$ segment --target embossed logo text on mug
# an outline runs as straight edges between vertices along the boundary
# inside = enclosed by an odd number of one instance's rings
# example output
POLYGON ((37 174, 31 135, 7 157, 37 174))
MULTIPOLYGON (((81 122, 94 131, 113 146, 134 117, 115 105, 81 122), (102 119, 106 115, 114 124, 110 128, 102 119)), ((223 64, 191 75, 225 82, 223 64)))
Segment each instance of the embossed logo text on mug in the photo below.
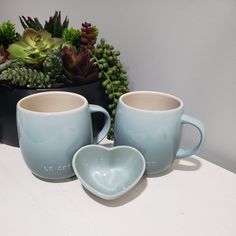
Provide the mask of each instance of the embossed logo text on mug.
POLYGON ((43 169, 47 172, 62 172, 67 171, 72 168, 72 165, 70 164, 66 165, 60 166, 44 166, 43 169))

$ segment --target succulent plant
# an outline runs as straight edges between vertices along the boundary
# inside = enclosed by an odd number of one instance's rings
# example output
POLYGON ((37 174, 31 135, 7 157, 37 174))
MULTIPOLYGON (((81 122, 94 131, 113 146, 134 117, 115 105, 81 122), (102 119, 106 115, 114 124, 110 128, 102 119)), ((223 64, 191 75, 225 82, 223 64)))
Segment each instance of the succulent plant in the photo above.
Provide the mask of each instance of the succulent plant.
POLYGON ((50 79, 48 75, 31 68, 21 67, 16 66, 15 68, 9 68, 3 71, 0 76, 0 80, 5 81, 11 84, 11 85, 29 88, 42 88, 51 87, 51 83, 50 79))
POLYGON ((10 58, 10 56, 8 52, 4 49, 3 45, 0 45, 0 72, 5 69, 9 67, 12 61, 10 58))
POLYGON ((24 29, 31 28, 37 31, 39 30, 43 30, 44 28, 40 22, 39 22, 38 18, 34 17, 36 18, 27 17, 27 18, 24 16, 19 16, 20 21, 22 26, 24 29))
POLYGON ((103 87, 102 90, 108 99, 107 109, 110 113, 111 117, 111 127, 108 135, 108 139, 113 139, 113 129, 117 103, 120 96, 129 91, 128 86, 128 79, 124 68, 119 58, 120 52, 115 49, 102 38, 98 44, 97 40, 99 32, 97 27, 85 21, 79 29, 68 27, 69 21, 67 17, 62 21, 60 11, 56 11, 53 16, 42 25, 36 16, 35 18, 20 16, 20 21, 24 29, 22 36, 16 33, 14 25, 9 22, 0 25, 0 83, 8 86, 30 88, 45 88, 52 87, 56 88, 70 85, 75 86, 93 82, 100 79, 103 87))
POLYGON ((118 57, 119 57, 120 53, 119 51, 115 51, 113 46, 109 44, 103 39, 101 39, 99 44, 95 48, 92 61, 98 65, 100 71, 98 75, 99 78, 104 79, 102 84, 105 89, 105 93, 106 93, 110 101, 108 108, 111 114, 111 126, 110 130, 108 134, 108 139, 113 139, 114 125, 114 118, 116 113, 116 109, 119 97, 123 94, 129 91, 128 86, 128 79, 125 71, 121 62, 118 57))
POLYGON ((61 22, 61 12, 55 11, 54 15, 49 18, 49 20, 45 22, 44 26, 39 22, 38 18, 34 17, 36 18, 27 17, 27 18, 23 16, 19 17, 20 19, 20 21, 24 29, 31 28, 37 31, 39 30, 43 30, 43 29, 51 33, 52 37, 62 37, 64 29, 68 28, 69 21, 67 17, 65 18, 63 22, 61 22))
POLYGON ((57 48, 61 47, 63 40, 58 38, 55 38, 51 37, 51 34, 44 30, 35 31, 34 29, 28 28, 23 33, 22 39, 21 40, 14 43, 9 46, 8 51, 13 59, 19 59, 24 61, 27 63, 32 64, 36 64, 40 63, 45 59, 47 55, 47 51, 50 49, 57 48))
POLYGON ((9 21, 5 22, 4 21, 1 25, 0 23, 0 45, 4 45, 3 46, 5 49, 12 43, 19 39, 19 35, 16 31, 15 29, 15 25, 13 24, 9 21))
POLYGON ((96 43, 97 38, 98 34, 98 30, 96 26, 92 26, 90 23, 84 22, 86 23, 82 23, 81 34, 81 46, 84 47, 85 47, 91 50, 92 49, 94 49, 94 46, 96 43))
POLYGON ((72 28, 66 28, 63 32, 63 39, 66 41, 64 42, 72 45, 76 47, 77 51, 81 50, 80 49, 81 37, 81 31, 79 29, 75 29, 71 27, 72 28))
POLYGON ((63 79, 64 75, 63 74, 63 68, 62 61, 60 57, 60 49, 58 48, 54 48, 56 49, 50 49, 45 60, 43 62, 43 69, 44 73, 45 73, 49 76, 51 81, 56 82, 54 81, 58 81, 58 82, 63 79))
POLYGON ((44 30, 46 30, 50 33, 51 33, 53 37, 62 37, 64 29, 68 28, 69 22, 68 18, 66 17, 63 22, 62 24, 61 21, 61 12, 56 11, 54 15, 48 19, 50 20, 48 21, 46 21, 44 26, 44 30))
POLYGON ((89 52, 87 48, 82 48, 81 47, 80 52, 77 52, 75 48, 66 46, 61 50, 61 56, 65 73, 67 77, 68 81, 70 81, 70 83, 76 84, 80 84, 89 83, 94 81, 97 80, 98 76, 98 67, 91 62, 90 60, 90 56, 89 52))

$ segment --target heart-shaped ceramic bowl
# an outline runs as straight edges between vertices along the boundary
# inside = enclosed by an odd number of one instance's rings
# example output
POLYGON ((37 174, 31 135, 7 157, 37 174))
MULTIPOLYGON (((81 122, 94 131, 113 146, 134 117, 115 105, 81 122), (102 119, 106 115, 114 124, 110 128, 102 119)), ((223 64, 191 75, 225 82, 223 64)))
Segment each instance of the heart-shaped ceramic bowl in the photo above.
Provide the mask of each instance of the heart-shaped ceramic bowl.
POLYGON ((74 155, 72 163, 73 168, 76 175, 80 181, 83 186, 95 195, 101 198, 108 200, 116 199, 126 193, 132 188, 136 185, 143 175, 145 170, 145 160, 143 156, 137 149, 127 146, 120 146, 109 148, 103 146, 95 145, 88 145, 79 149, 74 155))

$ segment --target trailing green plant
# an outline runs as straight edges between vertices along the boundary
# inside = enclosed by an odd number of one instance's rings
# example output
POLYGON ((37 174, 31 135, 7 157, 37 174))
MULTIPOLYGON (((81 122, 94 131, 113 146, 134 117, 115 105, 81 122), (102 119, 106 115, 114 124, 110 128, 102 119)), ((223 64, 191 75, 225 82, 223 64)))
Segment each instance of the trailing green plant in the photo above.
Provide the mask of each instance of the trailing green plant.
POLYGON ((65 29, 68 28, 69 22, 67 15, 62 23, 61 18, 61 12, 59 11, 55 11, 54 15, 50 17, 48 21, 45 21, 44 27, 41 23, 40 23, 37 17, 32 18, 30 17, 26 17, 22 16, 18 18, 20 18, 20 21, 24 29, 31 28, 37 31, 39 30, 43 30, 43 29, 51 33, 52 37, 57 37, 61 38, 65 29))
POLYGON ((10 22, 11 21, 7 21, 0 24, 0 45, 4 45, 3 46, 5 49, 12 43, 18 40, 20 36, 16 31, 15 29, 15 25, 10 22))
POLYGON ((9 46, 8 51, 13 59, 19 59, 25 61, 26 63, 33 64, 38 64, 42 62, 47 56, 47 53, 49 49, 57 48, 61 47, 62 43, 64 42, 62 39, 56 38, 51 37, 51 34, 44 30, 35 31, 34 29, 28 28, 23 32, 23 34, 22 39, 14 43, 9 46))
POLYGON ((109 139, 113 139, 114 125, 114 120, 116 112, 116 109, 119 97, 123 94, 129 91, 128 86, 128 79, 124 68, 119 58, 120 52, 115 50, 113 46, 109 44, 103 39, 101 39, 99 45, 98 43, 94 51, 92 61, 98 66, 100 71, 98 77, 103 80, 102 84, 108 97, 110 102, 108 108, 111 112, 111 127, 108 136, 109 139))
POLYGON ((63 32, 63 39, 64 39, 66 43, 73 45, 75 48, 76 46, 77 51, 81 50, 80 49, 81 39, 81 31, 78 29, 76 29, 72 27, 70 28, 66 28, 63 32))
POLYGON ((4 81, 14 86, 19 87, 17 86, 28 88, 47 88, 51 87, 51 83, 50 79, 48 75, 42 72, 37 71, 37 70, 25 67, 15 66, 12 67, 7 69, 2 72, 0 76, 0 80, 4 81))

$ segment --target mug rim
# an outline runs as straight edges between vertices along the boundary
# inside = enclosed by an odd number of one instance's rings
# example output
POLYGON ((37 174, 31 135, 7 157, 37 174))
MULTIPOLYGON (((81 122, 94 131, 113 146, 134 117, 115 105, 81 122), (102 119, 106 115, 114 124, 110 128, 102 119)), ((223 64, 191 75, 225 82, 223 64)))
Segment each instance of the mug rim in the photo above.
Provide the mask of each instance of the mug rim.
POLYGON ((124 94, 120 96, 119 101, 124 106, 130 109, 136 110, 139 111, 152 113, 155 112, 155 113, 157 112, 164 113, 168 112, 172 112, 176 110, 182 109, 183 107, 183 101, 178 97, 168 93, 156 91, 142 90, 139 90, 135 91, 131 91, 124 94), (134 94, 153 94, 160 95, 176 100, 179 104, 180 105, 175 108, 163 110, 148 110, 134 107, 127 104, 123 101, 124 98, 130 96, 134 94))
POLYGON ((79 94, 71 92, 63 91, 49 91, 45 92, 41 92, 33 94, 28 95, 23 98, 20 99, 17 103, 17 109, 33 114, 33 113, 39 115, 51 114, 56 115, 60 115, 64 113, 69 113, 84 109, 88 106, 88 102, 86 98, 83 96, 79 94), (33 97, 37 97, 45 95, 47 95, 48 94, 64 94, 76 97, 78 97, 83 100, 83 104, 80 106, 72 109, 61 111, 40 111, 36 111, 32 110, 22 107, 21 103, 33 97))

